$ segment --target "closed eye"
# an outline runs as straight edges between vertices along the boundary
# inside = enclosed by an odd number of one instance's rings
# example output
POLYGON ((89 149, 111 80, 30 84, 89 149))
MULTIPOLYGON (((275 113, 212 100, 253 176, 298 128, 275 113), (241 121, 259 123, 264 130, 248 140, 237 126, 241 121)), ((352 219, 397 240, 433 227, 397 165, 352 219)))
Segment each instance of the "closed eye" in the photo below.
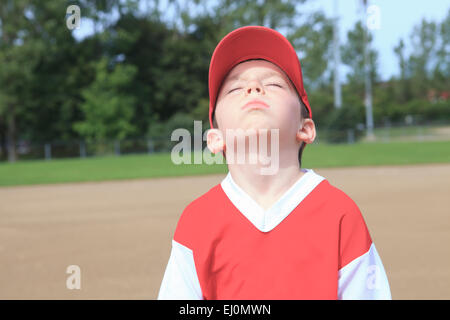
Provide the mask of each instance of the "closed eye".
POLYGON ((243 88, 238 87, 236 88, 234 88, 228 91, 228 93, 230 93, 237 90, 241 89, 243 88))
POLYGON ((270 83, 266 85, 269 86, 275 86, 280 88, 284 87, 283 86, 277 83, 270 83))

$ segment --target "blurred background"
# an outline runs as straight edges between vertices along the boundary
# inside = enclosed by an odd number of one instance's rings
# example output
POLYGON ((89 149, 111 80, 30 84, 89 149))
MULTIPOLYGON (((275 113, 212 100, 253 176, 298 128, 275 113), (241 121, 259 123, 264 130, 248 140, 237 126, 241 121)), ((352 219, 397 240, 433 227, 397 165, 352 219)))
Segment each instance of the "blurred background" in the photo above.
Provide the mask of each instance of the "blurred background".
POLYGON ((178 141, 172 141, 170 134, 179 127, 194 133, 194 120, 202 121, 203 130, 208 130, 208 67, 215 45, 230 31, 245 25, 263 25, 278 30, 290 40, 298 54, 318 136, 313 144, 306 148, 301 166, 314 169, 350 195, 360 207, 388 272, 394 298, 450 298, 450 257, 442 246, 450 241, 449 196, 450 182, 450 4, 444 0, 421 1, 305 0, 114 0, 46 1, 0 0, 0 298, 156 298, 170 250, 170 241, 179 216, 186 205, 223 179, 227 169, 225 164, 174 165, 169 154, 178 141), (66 266, 79 265, 84 278, 81 291, 66 289, 66 266))
POLYGON ((207 84, 209 61, 215 46, 225 34, 238 27, 246 25, 264 25, 281 31, 295 46, 302 64, 305 85, 318 129, 318 141, 352 143, 362 139, 381 141, 448 139, 450 127, 450 60, 449 56, 450 10, 447 1, 433 0, 425 6, 422 2, 363 1, 311 0, 296 1, 152 0, 45 1, 3 0, 0 5, 0 161, 88 156, 110 154, 147 153, 170 150, 173 144, 168 138, 175 128, 182 127, 193 131, 193 120, 202 120, 207 130, 208 90, 207 84), (70 9, 70 5, 77 5, 79 10, 70 9))

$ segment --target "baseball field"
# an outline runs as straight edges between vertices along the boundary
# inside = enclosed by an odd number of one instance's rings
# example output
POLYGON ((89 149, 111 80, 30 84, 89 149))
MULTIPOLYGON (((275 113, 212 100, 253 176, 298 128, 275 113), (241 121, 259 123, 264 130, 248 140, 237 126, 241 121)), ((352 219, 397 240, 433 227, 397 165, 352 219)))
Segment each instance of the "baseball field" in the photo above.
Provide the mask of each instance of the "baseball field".
MULTIPOLYGON (((203 172, 199 175, 164 177, 138 176, 113 176, 116 180, 96 177, 93 168, 91 181, 72 182, 51 180, 61 163, 49 162, 50 170, 43 163, 35 162, 0 165, 0 179, 3 185, 0 189, 0 299, 156 299, 170 251, 171 240, 178 219, 184 207, 191 201, 222 180, 225 175, 223 168, 217 168, 218 172, 203 172), (67 289, 66 281, 70 275, 66 271, 69 265, 79 265, 81 289, 67 289), (40 178, 25 174, 28 166, 41 166, 40 178)), ((304 165, 327 178, 331 183, 346 192, 359 206, 384 265, 390 282, 393 299, 450 299, 450 254, 448 246, 450 242, 450 166, 448 150, 441 149, 442 163, 421 163, 419 154, 412 154, 407 163, 389 162, 383 165, 379 158, 358 167, 337 164, 327 167, 313 165, 321 155, 312 155, 304 165), (412 157, 417 157, 418 163, 409 163, 412 157)), ((65 170, 71 172, 70 160, 66 160, 65 170)), ((136 166, 129 171, 137 172, 136 166)))

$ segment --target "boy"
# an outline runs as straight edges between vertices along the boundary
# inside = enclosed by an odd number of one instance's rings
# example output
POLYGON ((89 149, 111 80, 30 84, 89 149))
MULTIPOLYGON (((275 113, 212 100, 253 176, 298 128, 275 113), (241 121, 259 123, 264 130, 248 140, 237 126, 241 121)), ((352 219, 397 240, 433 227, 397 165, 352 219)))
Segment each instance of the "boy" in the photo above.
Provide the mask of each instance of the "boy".
MULTIPOLYGON (((277 156, 278 169, 273 174, 261 174, 263 163, 237 163, 227 160, 229 172, 224 180, 187 206, 180 217, 172 242, 172 250, 157 299, 391 299, 389 284, 381 261, 358 207, 345 193, 330 184, 327 180, 310 169, 299 169, 301 154, 305 145, 313 142, 316 134, 310 106, 303 85, 301 70, 297 54, 287 39, 275 30, 259 26, 249 26, 234 30, 222 39, 213 53, 209 69, 210 121, 211 128, 207 136, 208 148, 214 153, 223 152, 227 159, 235 141, 226 134, 227 130, 252 130, 277 133, 277 151, 270 157, 277 156)), ((260 143, 263 136, 257 135, 260 143)))

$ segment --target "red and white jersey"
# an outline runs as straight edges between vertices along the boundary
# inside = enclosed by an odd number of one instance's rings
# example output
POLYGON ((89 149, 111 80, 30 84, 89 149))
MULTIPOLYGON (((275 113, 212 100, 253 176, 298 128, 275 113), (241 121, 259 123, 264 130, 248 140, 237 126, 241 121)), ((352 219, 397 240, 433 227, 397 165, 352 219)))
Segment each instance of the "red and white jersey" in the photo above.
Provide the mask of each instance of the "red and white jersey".
POLYGON ((187 206, 179 219, 172 242, 172 249, 159 292, 158 299, 320 299, 391 299, 389 284, 382 262, 372 241, 360 210, 352 199, 311 169, 302 169, 304 174, 273 206, 266 210, 262 208, 234 182, 229 172, 224 180, 187 206))

